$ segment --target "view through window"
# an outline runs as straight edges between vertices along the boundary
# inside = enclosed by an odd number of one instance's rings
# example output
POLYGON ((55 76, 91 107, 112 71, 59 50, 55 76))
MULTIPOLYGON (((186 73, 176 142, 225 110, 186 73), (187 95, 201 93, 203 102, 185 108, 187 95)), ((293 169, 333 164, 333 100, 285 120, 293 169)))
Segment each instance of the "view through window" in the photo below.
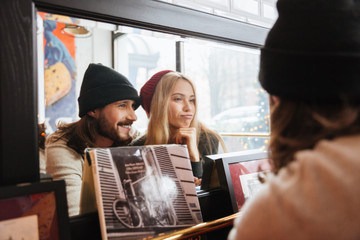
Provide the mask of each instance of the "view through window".
MULTIPOLYGON (((259 63, 259 49, 216 42, 202 39, 184 38, 176 35, 92 21, 47 13, 38 12, 38 28, 39 104, 39 123, 45 123, 47 133, 55 131, 57 121, 72 122, 78 120, 78 111, 77 100, 83 75, 89 63, 101 63, 107 66, 112 67, 127 77, 138 90, 156 72, 167 69, 176 70, 177 59, 183 72, 195 83, 197 90, 198 116, 201 121, 211 128, 221 133, 229 151, 236 151, 259 148, 266 149, 268 143, 270 130, 268 97, 259 84, 257 78, 259 63), (183 49, 177 51, 180 42, 183 49), (182 53, 180 57, 177 53, 182 53)), ((140 107, 136 112, 138 119, 133 126, 144 133, 147 126, 147 118, 144 110, 140 107)))

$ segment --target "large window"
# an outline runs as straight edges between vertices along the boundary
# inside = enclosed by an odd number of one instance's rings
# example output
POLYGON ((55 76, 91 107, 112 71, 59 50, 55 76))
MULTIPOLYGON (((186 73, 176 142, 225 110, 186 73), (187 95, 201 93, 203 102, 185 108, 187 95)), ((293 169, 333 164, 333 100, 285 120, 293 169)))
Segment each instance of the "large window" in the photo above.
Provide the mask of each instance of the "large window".
MULTIPOLYGON (((76 98, 79 84, 81 84, 82 75, 89 62, 101 62, 108 66, 116 67, 115 45, 113 39, 117 37, 118 26, 130 26, 135 28, 151 30, 156 35, 160 32, 181 36, 184 40, 189 41, 189 37, 211 40, 243 46, 248 46, 259 48, 264 42, 269 29, 233 20, 158 1, 138 0, 124 0, 120 1, 104 0, 100 3, 96 0, 78 1, 36 0, 7 0, 1 2, 1 17, 0 26, 7 31, 0 40, 2 48, 2 61, 3 65, 1 87, 1 136, 1 149, 0 166, 2 173, 0 184, 11 184, 39 180, 38 151, 39 144, 36 123, 41 122, 55 122, 62 118, 67 121, 77 120, 77 109, 76 98), (74 43, 74 49, 68 53, 76 63, 74 69, 71 62, 66 61, 56 65, 56 69, 62 69, 68 77, 65 86, 49 88, 57 91, 63 89, 59 95, 53 94, 54 98, 49 94, 46 102, 45 92, 49 82, 45 82, 45 70, 57 62, 47 62, 44 48, 47 43, 44 33, 44 18, 37 18, 38 12, 53 13, 52 21, 56 23, 56 31, 51 33, 61 39, 66 32, 71 38, 70 45, 74 43), (47 108, 52 105, 55 109, 55 104, 63 114, 53 117, 47 108), (60 106, 60 102, 68 96, 72 96, 73 106, 60 106), (83 26, 91 30, 88 35, 83 28, 76 29, 76 26, 83 26), (38 83, 42 83, 43 88, 37 88, 38 83), (72 34, 75 27, 76 35, 72 34), (22 170, 17 167, 23 166, 22 170), (66 114, 65 108, 69 110, 66 114), (79 50, 86 48, 86 51, 79 50)), ((53 59, 63 59, 61 52, 56 53, 56 45, 49 45, 54 47, 53 59)), ((49 76, 56 78, 56 72, 61 75, 61 71, 46 71, 49 76)), ((175 61, 178 69, 179 62, 175 61)), ((179 37, 176 42, 182 41, 179 37)), ((52 38, 50 34, 46 36, 52 38)))
MULTIPOLYGON (((84 72, 89 63, 98 62, 114 68, 129 78, 138 91, 148 79, 159 70, 169 69, 181 71, 194 81, 197 89, 198 115, 200 120, 208 126, 221 134, 229 151, 236 151, 259 148, 265 149, 268 141, 269 131, 269 112, 267 95, 261 88, 258 82, 257 77, 259 62, 259 49, 207 40, 192 38, 129 27, 115 25, 47 13, 38 12, 38 42, 40 59, 39 70, 39 122, 45 122, 48 134, 56 129, 57 121, 68 122, 77 121, 77 100, 84 72)), ((139 130, 145 133, 147 125, 147 118, 143 109, 139 107, 137 111, 138 121, 133 125, 139 130)))

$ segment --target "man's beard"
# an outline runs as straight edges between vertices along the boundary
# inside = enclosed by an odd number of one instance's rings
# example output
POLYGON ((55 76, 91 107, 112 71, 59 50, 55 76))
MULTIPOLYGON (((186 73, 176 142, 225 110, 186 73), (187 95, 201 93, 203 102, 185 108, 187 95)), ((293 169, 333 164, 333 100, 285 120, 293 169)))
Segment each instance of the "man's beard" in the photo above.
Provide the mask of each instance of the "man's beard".
MULTIPOLYGON (((132 140, 132 138, 129 134, 127 138, 125 138, 120 136, 116 130, 111 125, 103 114, 101 114, 97 122, 97 128, 98 134, 102 136, 112 140, 114 142, 112 146, 127 146, 132 140)), ((117 126, 118 125, 130 125, 133 123, 130 121, 125 121, 123 122, 118 122, 117 126)))

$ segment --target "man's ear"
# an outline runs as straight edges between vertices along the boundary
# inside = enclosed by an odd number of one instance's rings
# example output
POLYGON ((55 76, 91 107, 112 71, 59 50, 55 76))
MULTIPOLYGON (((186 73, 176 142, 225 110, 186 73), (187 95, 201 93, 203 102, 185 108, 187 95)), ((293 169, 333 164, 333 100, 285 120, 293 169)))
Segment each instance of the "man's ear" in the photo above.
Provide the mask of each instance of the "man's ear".
POLYGON ((93 110, 92 110, 87 113, 88 115, 94 118, 97 118, 98 114, 98 113, 97 109, 93 110))

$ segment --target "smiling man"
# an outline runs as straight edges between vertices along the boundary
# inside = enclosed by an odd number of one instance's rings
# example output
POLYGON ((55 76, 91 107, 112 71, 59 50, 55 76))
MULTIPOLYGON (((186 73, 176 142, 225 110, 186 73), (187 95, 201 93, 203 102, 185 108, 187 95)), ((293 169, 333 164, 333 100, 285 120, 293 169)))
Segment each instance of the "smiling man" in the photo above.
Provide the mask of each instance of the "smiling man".
POLYGON ((126 146, 132 141, 133 135, 131 129, 132 124, 137 118, 134 112, 140 104, 140 99, 136 90, 128 80, 124 76, 110 68, 99 64, 90 64, 84 75, 79 98, 78 97, 80 121, 68 124, 60 124, 57 131, 47 137, 45 146, 46 148, 45 152, 47 161, 47 172, 52 175, 54 180, 64 179, 66 182, 67 197, 70 216, 79 214, 79 209, 82 175, 84 164, 84 148, 126 146))

